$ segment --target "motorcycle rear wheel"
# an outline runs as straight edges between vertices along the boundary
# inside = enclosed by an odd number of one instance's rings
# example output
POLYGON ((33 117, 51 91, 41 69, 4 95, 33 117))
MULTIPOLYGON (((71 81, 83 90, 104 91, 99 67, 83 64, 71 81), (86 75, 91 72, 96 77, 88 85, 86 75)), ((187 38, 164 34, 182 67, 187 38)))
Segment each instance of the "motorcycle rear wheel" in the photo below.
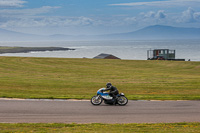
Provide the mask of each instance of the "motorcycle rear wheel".
POLYGON ((120 98, 119 96, 117 101, 120 106, 123 106, 127 104, 128 103, 128 99, 124 96, 120 96, 120 98))
POLYGON ((94 105, 100 105, 101 104, 103 100, 101 96, 97 95, 95 97, 94 95, 91 99, 91 103, 94 105))

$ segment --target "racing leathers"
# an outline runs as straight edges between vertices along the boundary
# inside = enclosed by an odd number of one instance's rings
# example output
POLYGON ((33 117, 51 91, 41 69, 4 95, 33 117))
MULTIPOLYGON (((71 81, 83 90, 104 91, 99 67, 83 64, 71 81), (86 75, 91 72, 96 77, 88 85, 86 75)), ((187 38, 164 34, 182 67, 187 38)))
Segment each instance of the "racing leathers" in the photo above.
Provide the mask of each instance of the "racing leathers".
POLYGON ((116 87, 115 87, 111 85, 111 86, 107 88, 104 90, 102 91, 108 91, 109 90, 110 91, 109 94, 111 96, 115 99, 116 99, 116 95, 120 94, 119 93, 116 87))

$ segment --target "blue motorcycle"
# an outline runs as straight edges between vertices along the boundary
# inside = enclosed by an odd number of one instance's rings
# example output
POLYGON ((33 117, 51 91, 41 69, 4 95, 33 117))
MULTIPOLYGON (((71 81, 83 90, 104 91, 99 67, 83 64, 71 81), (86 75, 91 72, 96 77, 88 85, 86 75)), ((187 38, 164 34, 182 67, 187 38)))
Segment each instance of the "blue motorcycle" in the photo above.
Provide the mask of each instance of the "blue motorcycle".
POLYGON ((97 95, 93 96, 91 99, 91 103, 94 105, 99 105, 104 101, 105 104, 108 104, 113 105, 114 103, 116 104, 120 104, 118 105, 123 106, 127 104, 128 102, 128 100, 123 93, 118 94, 116 97, 116 103, 114 99, 112 99, 114 98, 110 96, 108 92, 104 92, 102 91, 106 88, 102 88, 97 91, 97 95))

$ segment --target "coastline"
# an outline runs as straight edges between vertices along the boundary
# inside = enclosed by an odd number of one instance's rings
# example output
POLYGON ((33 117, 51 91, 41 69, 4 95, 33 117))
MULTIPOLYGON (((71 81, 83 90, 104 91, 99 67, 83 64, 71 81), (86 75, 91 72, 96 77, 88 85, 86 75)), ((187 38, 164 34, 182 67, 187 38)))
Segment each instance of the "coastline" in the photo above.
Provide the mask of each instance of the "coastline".
POLYGON ((64 51, 71 50, 75 50, 75 49, 60 47, 12 47, 4 46, 0 46, 0 54, 9 53, 25 53, 37 51, 64 51))

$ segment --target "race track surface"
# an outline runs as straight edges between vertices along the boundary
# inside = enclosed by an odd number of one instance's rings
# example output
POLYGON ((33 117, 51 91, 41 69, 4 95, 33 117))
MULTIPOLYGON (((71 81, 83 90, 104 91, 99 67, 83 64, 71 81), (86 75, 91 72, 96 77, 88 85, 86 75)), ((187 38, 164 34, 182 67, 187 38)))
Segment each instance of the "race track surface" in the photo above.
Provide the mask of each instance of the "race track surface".
POLYGON ((0 99, 0 123, 158 123, 162 122, 166 123, 177 122, 200 122, 200 101, 131 101, 125 106, 119 106, 107 105, 103 103, 99 106, 94 106, 88 101, 73 101, 65 100, 67 101, 51 100, 14 100, 0 99))

